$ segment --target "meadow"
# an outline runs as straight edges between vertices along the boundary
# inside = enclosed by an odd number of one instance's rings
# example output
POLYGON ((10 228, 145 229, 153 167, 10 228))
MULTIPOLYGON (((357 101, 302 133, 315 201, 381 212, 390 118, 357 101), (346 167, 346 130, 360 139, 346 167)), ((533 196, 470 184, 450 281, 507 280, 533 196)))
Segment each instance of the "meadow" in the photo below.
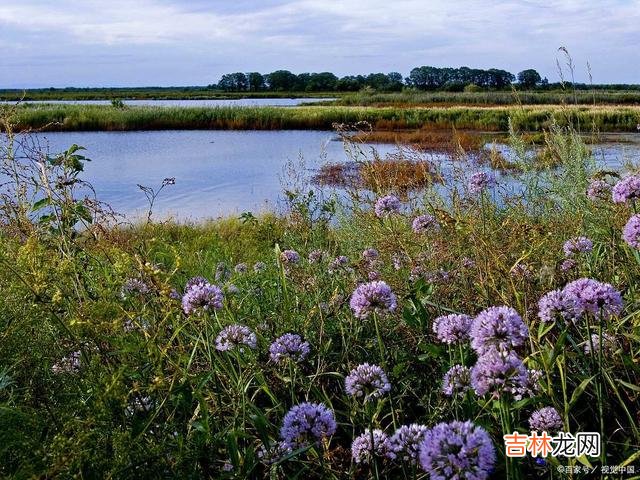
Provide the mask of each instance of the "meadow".
POLYGON ((554 122, 563 125, 574 125, 581 130, 609 132, 635 132, 640 121, 640 106, 608 106, 552 105, 475 107, 461 106, 413 107, 310 106, 281 108, 275 107, 126 107, 91 105, 25 104, 17 106, 4 106, 4 110, 15 110, 13 117, 15 130, 36 129, 42 131, 112 131, 188 129, 282 130, 291 129, 307 129, 330 130, 337 124, 353 124, 367 121, 374 130, 394 130, 422 128, 448 130, 452 129, 508 132, 510 123, 518 131, 542 131, 554 122))
MULTIPOLYGON (((293 172, 286 187, 287 212, 191 224, 154 220, 150 204, 149 222, 130 224, 96 199, 82 179, 86 153, 75 145, 57 155, 44 157, 36 150, 17 158, 10 124, 4 124, 0 241, 0 475, 10 478, 510 478, 593 478, 592 470, 639 468, 640 422, 640 217, 636 213, 640 184, 637 165, 620 172, 597 171, 594 159, 573 127, 549 122, 547 107, 530 111, 547 130, 546 145, 559 159, 557 168, 543 170, 532 164, 522 137, 513 132, 510 141, 518 156, 520 193, 511 192, 475 164, 459 163, 459 182, 436 190, 427 182, 397 188, 385 168, 366 168, 366 182, 347 185, 346 198, 317 192, 303 172, 293 172), (591 455, 506 458, 503 434, 539 432, 599 432, 602 450, 591 455)), ((168 120, 211 127, 249 122, 254 127, 319 124, 357 119, 391 122, 475 122, 478 114, 520 118, 511 108, 411 110, 399 121, 390 109, 260 109, 245 117, 245 109, 171 110, 170 116, 155 109, 122 110, 67 106, 20 109, 21 128, 60 120, 65 128, 168 126, 168 120)), ((607 107, 587 110, 605 122, 616 116, 607 107)), ((358 142, 345 145, 358 158, 358 142)), ((152 203, 159 190, 146 190, 152 203)))

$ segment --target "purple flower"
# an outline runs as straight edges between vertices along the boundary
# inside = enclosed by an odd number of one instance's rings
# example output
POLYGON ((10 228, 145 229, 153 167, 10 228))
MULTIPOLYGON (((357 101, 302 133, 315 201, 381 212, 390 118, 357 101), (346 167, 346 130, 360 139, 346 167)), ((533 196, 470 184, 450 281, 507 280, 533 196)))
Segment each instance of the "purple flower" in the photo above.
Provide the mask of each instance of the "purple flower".
POLYGON ((553 290, 541 297, 538 303, 538 317, 544 322, 552 322, 557 319, 560 318, 566 321, 574 318, 575 314, 572 302, 566 299, 562 290, 553 290))
POLYGON ((211 284, 201 277, 195 277, 188 282, 182 300, 182 307, 185 314, 190 315, 199 310, 221 309, 223 305, 223 292, 218 286, 211 284))
POLYGON ((300 255, 294 250, 285 250, 281 252, 280 257, 282 263, 287 264, 295 264, 299 263, 300 259, 300 255))
POLYGON ((531 279, 534 274, 533 268, 529 265, 521 262, 516 263, 510 270, 510 275, 515 278, 524 279, 531 279))
POLYGON ((328 272, 333 274, 341 271, 344 272, 349 272, 353 270, 349 266, 349 257, 342 255, 335 258, 330 264, 328 268, 328 272))
POLYGON ((381 275, 380 274, 379 272, 375 271, 370 271, 369 273, 368 271, 367 277, 369 281, 373 281, 380 280, 381 275))
POLYGON ((259 448, 257 452, 257 456, 263 464, 270 465, 277 462, 285 456, 291 452, 291 448, 285 442, 281 441, 277 443, 268 447, 263 444, 259 448))
POLYGON ((606 332, 602 334, 602 340, 598 334, 592 334, 589 341, 584 342, 584 350, 585 354, 590 354, 592 351, 592 345, 593 347, 593 351, 598 354, 602 345, 602 354, 614 353, 618 346, 617 341, 615 335, 610 334, 606 332))
POLYGON ((374 281, 359 285, 353 293, 350 300, 350 307, 357 318, 365 319, 372 313, 378 313, 383 314, 395 311, 397 307, 397 302, 396 297, 389 286, 383 281, 374 281))
POLYGON ((72 374, 76 373, 80 371, 81 363, 81 351, 74 351, 57 362, 52 366, 52 372, 55 374, 68 373, 72 374))
POLYGON ((253 267, 254 272, 257 273, 263 272, 266 268, 267 267, 265 263, 261 261, 257 262, 256 262, 253 267))
POLYGON ((430 480, 447 480, 454 479, 483 480, 487 478, 492 470, 496 459, 495 449, 487 432, 482 428, 469 421, 464 422, 454 421, 448 423, 441 423, 426 432, 419 456, 421 466, 430 476, 430 480))
POLYGON ((637 214, 630 217, 623 230, 623 238, 627 244, 636 249, 640 249, 640 214, 637 214))
POLYGON ((417 463, 421 447, 428 429, 425 425, 412 424, 410 425, 404 425, 397 429, 390 439, 391 450, 395 455, 397 460, 408 462, 413 465, 417 463))
POLYGON ((323 403, 312 403, 306 402, 294 406, 289 411, 284 418, 280 433, 284 448, 293 450, 307 446, 310 444, 316 444, 327 438, 332 436, 337 430, 337 425, 333 411, 329 410, 323 403))
POLYGON ((468 186, 469 190, 472 194, 478 194, 490 187, 495 185, 496 183, 495 177, 493 175, 486 172, 476 172, 470 177, 468 186))
POLYGON ((433 330, 437 337, 442 343, 451 344, 461 343, 469 339, 469 331, 473 320, 470 316, 463 314, 452 314, 448 315, 442 316, 436 318, 433 323, 433 330))
POLYGON ((471 388, 471 371, 467 366, 457 364, 450 368, 445 374, 443 378, 443 382, 442 391, 446 396, 463 395, 471 388))
POLYGON ((235 324, 226 327, 220 332, 215 341, 217 351, 230 351, 239 346, 240 351, 243 351, 243 345, 245 345, 252 349, 255 349, 257 345, 257 336, 247 327, 239 324, 235 324))
POLYGON ((390 215, 399 212, 401 206, 401 202, 395 195, 389 195, 384 197, 379 198, 376 202, 374 208, 375 215, 378 217, 382 217, 390 215))
POLYGON ((217 282, 223 282, 227 280, 230 276, 230 273, 227 267, 224 262, 220 262, 217 264, 216 271, 214 276, 214 280, 217 282))
POLYGON ((640 197, 640 175, 631 175, 619 181, 612 189, 612 198, 614 203, 625 203, 631 200, 632 201, 640 197))
POLYGON ((353 461, 357 464, 368 464, 371 460, 372 452, 376 457, 383 458, 396 458, 392 450, 388 435, 379 429, 374 429, 372 433, 368 428, 364 432, 353 440, 351 449, 353 461), (372 444, 373 437, 373 446, 372 444))
POLYGON ((394 253, 392 256, 392 264, 395 270, 400 270, 403 266, 403 261, 406 257, 404 254, 400 253, 394 253))
POLYGON ((121 291, 121 295, 123 299, 129 298, 130 296, 137 295, 144 296, 150 293, 151 290, 147 284, 143 281, 139 279, 135 278, 129 278, 122 287, 121 291))
POLYGON ((573 314, 575 319, 579 319, 586 313, 591 313, 596 319, 601 317, 608 318, 611 316, 620 314, 623 307, 623 301, 620 293, 610 284, 587 278, 581 278, 566 285, 563 290, 563 296, 565 300, 570 306, 570 310, 573 314))
POLYGON ((465 256, 462 260, 462 264, 463 268, 468 269, 475 268, 476 264, 476 263, 473 259, 466 257, 465 256))
POLYGON ((366 261, 371 261, 375 260, 379 257, 379 253, 376 249, 372 248, 368 248, 363 251, 362 256, 366 261))
POLYGON ((520 396, 529 386, 529 373, 519 357, 513 352, 509 352, 505 354, 492 349, 487 353, 479 357, 476 364, 471 370, 471 384, 478 396, 483 396, 490 393, 494 398, 498 398, 504 393, 509 393, 515 396, 520 396))
POLYGON ((418 234, 422 234, 426 233, 430 231, 436 231, 440 228, 438 223, 435 217, 431 215, 427 214, 423 214, 415 217, 412 223, 412 229, 414 233, 418 234))
POLYGON ((570 257, 575 254, 582 253, 588 253, 592 251, 593 247, 593 242, 589 239, 582 236, 566 241, 563 247, 563 250, 566 257, 570 257))
POLYGON ((248 267, 246 263, 238 263, 234 268, 235 272, 241 274, 245 273, 248 271, 248 267))
POLYGON ((382 397, 386 393, 390 391, 391 386, 385 373, 380 366, 364 363, 352 370, 345 380, 345 389, 348 395, 361 399, 366 402, 382 397))
POLYGON ((269 348, 271 361, 277 364, 284 363, 288 358, 297 363, 302 362, 308 355, 310 351, 310 347, 308 342, 302 340, 302 336, 295 334, 288 333, 281 336, 274 341, 269 348))
POLYGON ((474 320, 470 328, 471 345, 474 350, 481 355, 491 350, 496 350, 500 352, 505 352, 517 347, 523 345, 528 337, 528 329, 520 316, 512 307, 500 306, 498 307, 490 307, 481 312, 474 320))
POLYGON ((559 431, 563 426, 562 418, 556 409, 552 407, 544 407, 532 413, 529 419, 529 424, 532 431, 542 432, 544 431, 550 433, 559 431))
POLYGON ((589 199, 593 201, 605 200, 609 198, 611 194, 612 189, 610 184, 603 180, 593 180, 588 187, 586 194, 589 199))
POLYGON ((571 270, 577 266, 577 262, 575 260, 571 259, 566 259, 561 263, 560 268, 562 272, 567 272, 571 270))
POLYGON ((318 249, 311 251, 308 256, 308 259, 309 263, 319 263, 323 261, 328 257, 328 253, 323 250, 318 249))

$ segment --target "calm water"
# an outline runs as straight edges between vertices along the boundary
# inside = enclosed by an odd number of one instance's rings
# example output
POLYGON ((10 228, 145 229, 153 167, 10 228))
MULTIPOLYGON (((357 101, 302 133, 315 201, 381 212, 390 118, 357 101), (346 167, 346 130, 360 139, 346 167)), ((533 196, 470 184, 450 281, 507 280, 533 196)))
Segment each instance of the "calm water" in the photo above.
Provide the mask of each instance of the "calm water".
MULTIPOLYGON (((282 107, 295 106, 316 102, 328 102, 334 100, 334 98, 248 98, 244 99, 204 99, 182 100, 124 100, 124 104, 130 106, 159 106, 204 107, 229 106, 280 106, 282 107)), ((74 104, 97 105, 111 105, 111 100, 51 100, 49 101, 25 101, 25 103, 74 104)))
MULTIPOLYGON (((74 143, 87 147, 86 156, 93 160, 86 165, 84 177, 93 184, 100 199, 112 205, 116 211, 135 217, 146 213, 146 199, 136 184, 157 188, 165 177, 175 177, 177 183, 164 189, 153 210, 159 218, 173 217, 183 220, 195 220, 252 211, 257 212, 278 207, 282 189, 281 179, 289 162, 299 165, 299 158, 304 157, 306 173, 311 173, 325 162, 342 162, 347 160, 342 143, 335 140, 335 133, 323 131, 159 131, 155 132, 74 132, 39 134, 37 139, 53 153, 61 152, 74 143)), ((612 169, 620 168, 623 161, 640 161, 640 138, 633 143, 608 144, 592 147, 600 165, 612 169)), ((452 184, 455 170, 460 173, 461 165, 454 166, 445 156, 436 154, 425 157, 437 162, 448 184, 452 184)), ((507 175, 497 174, 499 182, 503 187, 518 188, 507 175)), ((391 145, 375 145, 382 156, 396 149, 391 145)), ((481 169, 465 165, 461 168, 468 173, 481 169)))

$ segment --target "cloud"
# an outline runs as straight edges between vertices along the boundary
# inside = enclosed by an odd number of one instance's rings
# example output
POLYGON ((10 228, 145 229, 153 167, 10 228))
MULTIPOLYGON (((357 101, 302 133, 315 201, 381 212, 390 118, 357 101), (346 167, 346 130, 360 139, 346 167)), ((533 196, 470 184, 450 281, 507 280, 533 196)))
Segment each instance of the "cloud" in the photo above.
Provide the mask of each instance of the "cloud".
POLYGON ((426 64, 459 66, 498 67, 514 71, 531 66, 550 76, 554 74, 557 47, 565 44, 582 64, 590 60, 599 81, 636 81, 634 66, 638 64, 637 27, 640 22, 640 0, 509 0, 505 1, 451 0, 342 0, 338 2, 323 0, 236 0, 232 2, 197 0, 186 2, 175 0, 60 0, 54 3, 42 0, 4 0, 0 6, 0 44, 6 53, 0 61, 0 85, 12 82, 34 83, 17 68, 29 62, 29 71, 55 72, 57 82, 64 82, 64 65, 68 70, 67 84, 80 76, 84 82, 99 82, 102 71, 95 69, 94 76, 72 64, 70 58, 91 58, 94 65, 104 62, 118 63, 110 55, 129 55, 122 60, 121 82, 166 83, 194 83, 226 71, 288 68, 295 71, 332 70, 340 74, 387 70, 407 72, 413 66, 426 64), (52 71, 48 55, 64 64, 52 71), (143 81, 145 69, 161 77, 143 81), (197 70, 203 65, 215 66, 216 72, 197 70))

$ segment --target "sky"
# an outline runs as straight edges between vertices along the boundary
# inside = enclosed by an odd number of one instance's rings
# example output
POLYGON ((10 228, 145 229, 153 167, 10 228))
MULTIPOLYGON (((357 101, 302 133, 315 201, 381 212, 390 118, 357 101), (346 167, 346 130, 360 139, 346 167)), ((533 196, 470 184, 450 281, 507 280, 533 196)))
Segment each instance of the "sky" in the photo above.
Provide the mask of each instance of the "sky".
POLYGON ((0 88, 205 85, 217 82, 222 73, 287 69, 296 73, 331 71, 339 76, 362 73, 400 71, 405 77, 413 67, 424 65, 505 69, 515 73, 526 68, 534 68, 551 81, 560 80, 556 61, 565 62, 557 47, 566 46, 574 60, 576 81, 588 81, 588 64, 595 83, 640 83, 640 0, 522 0, 498 1, 451 0, 111 0, 0 0, 0 88))

